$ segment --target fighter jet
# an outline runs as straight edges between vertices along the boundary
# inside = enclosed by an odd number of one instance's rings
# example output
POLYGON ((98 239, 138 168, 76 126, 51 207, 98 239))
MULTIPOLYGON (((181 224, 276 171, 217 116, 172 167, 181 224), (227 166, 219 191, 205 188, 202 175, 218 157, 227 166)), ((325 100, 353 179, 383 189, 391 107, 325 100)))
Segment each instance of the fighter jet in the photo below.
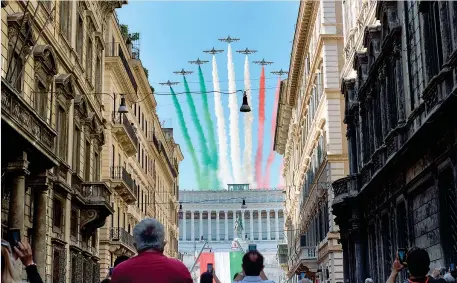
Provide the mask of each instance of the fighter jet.
POLYGON ((287 71, 283 71, 282 68, 278 71, 274 71, 270 73, 275 74, 281 76, 285 74, 289 74, 288 73, 287 71))
POLYGON ((241 50, 235 51, 242 54, 246 54, 247 55, 252 54, 257 52, 257 50, 249 50, 247 47, 245 50, 241 50))
POLYGON ((194 72, 192 71, 186 71, 183 69, 180 71, 175 71, 172 73, 179 74, 180 74, 184 76, 188 74, 192 74, 194 72))
POLYGON ((208 63, 209 61, 200 60, 199 57, 197 60, 193 61, 189 61, 190 64, 195 64, 200 65, 208 63))
POLYGON ((224 51, 225 50, 215 50, 214 46, 211 50, 205 50, 202 52, 207 53, 214 55, 218 53, 220 53, 224 51))
POLYGON ((255 64, 263 65, 263 66, 272 64, 274 62, 269 61, 265 61, 263 58, 261 61, 254 61, 255 64))
POLYGON ((241 40, 238 38, 231 38, 230 35, 226 38, 218 39, 219 41, 223 42, 232 43, 230 42, 235 42, 241 40))
POLYGON ((161 85, 166 85, 170 86, 179 84, 179 82, 172 82, 169 80, 166 82, 158 83, 161 85))

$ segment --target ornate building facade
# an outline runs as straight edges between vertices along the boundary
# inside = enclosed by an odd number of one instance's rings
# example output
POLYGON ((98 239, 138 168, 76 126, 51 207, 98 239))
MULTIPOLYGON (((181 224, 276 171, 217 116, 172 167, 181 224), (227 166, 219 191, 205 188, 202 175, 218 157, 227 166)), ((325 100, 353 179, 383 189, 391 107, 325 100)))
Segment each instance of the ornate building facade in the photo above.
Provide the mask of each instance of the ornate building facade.
MULTIPOLYGON (((354 38, 346 37, 347 55, 347 71, 343 77, 342 89, 346 102, 345 116, 350 164, 350 175, 333 183, 334 197, 333 207, 340 230, 344 256, 344 281, 363 282, 368 276, 378 283, 388 277, 397 249, 417 246, 427 250, 431 260, 431 268, 448 266, 457 261, 457 145, 456 87, 457 79, 457 3, 449 1, 382 1, 364 3, 358 11, 348 7, 348 14, 360 15, 369 11, 374 15, 363 24, 351 22, 354 38)), ((344 4, 352 5, 350 0, 344 4)))
POLYGON ((107 269, 106 242, 107 235, 118 233, 118 239, 126 237, 122 230, 110 228, 122 228, 128 231, 128 223, 133 224, 146 215, 158 218, 169 230, 167 255, 177 256, 177 205, 178 195, 177 178, 179 161, 183 158, 178 145, 173 142, 172 129, 162 129, 153 110, 156 105, 140 61, 132 59, 125 45, 120 44, 128 61, 127 66, 119 55, 113 56, 109 47, 113 33, 114 10, 121 7, 127 1, 2 1, 1 53, 2 83, 2 238, 6 239, 8 228, 18 228, 31 243, 39 272, 46 282, 100 282, 100 270, 107 269), (128 113, 124 116, 113 114, 120 102, 114 94, 126 93, 128 113), (138 91, 133 91, 129 81, 133 76, 137 83, 138 91), (133 93, 150 96, 140 103, 133 93), (122 159, 110 159, 114 154, 113 147, 122 159), (117 86, 112 83, 116 79, 120 81, 117 86), (121 74, 115 74, 115 70, 122 70, 121 74))
POLYGON ((343 48, 343 22, 341 1, 301 1, 300 5, 293 44, 288 80, 282 81, 275 136, 274 149, 284 156, 284 169, 283 174, 286 185, 286 195, 285 210, 288 251, 287 257, 283 254, 286 249, 281 249, 279 256, 282 265, 287 269, 290 282, 297 282, 297 275, 304 273, 310 278, 335 283, 343 280, 342 249, 339 243, 339 228, 335 225, 331 206, 334 194, 329 189, 331 182, 348 174, 347 151, 343 130, 342 116, 344 109, 344 100, 340 97, 339 79, 343 64, 342 56, 343 48))
POLYGON ((153 217, 159 220, 165 227, 167 244, 165 248, 165 255, 178 257, 178 166, 183 157, 179 147, 173 140, 173 128, 162 128, 156 110, 157 104, 147 78, 146 70, 142 66, 139 50, 134 48, 122 33, 116 14, 111 17, 105 37, 106 46, 104 61, 105 68, 104 81, 104 92, 111 94, 102 96, 104 108, 104 117, 107 122, 107 137, 102 153, 102 177, 109 185, 113 192, 112 206, 116 210, 100 231, 100 255, 102 268, 101 277, 105 277, 117 256, 122 255, 133 256, 136 252, 133 243, 133 227, 145 217, 153 217), (119 106, 125 102, 129 113, 118 113, 119 106))
POLYGON ((100 170, 100 153, 105 141, 104 123, 101 102, 94 94, 102 85, 98 79, 103 72, 103 67, 95 59, 103 56, 104 41, 102 36, 106 30, 106 22, 115 9, 122 6, 123 1, 2 1, 2 152, 2 239, 9 228, 19 228, 23 237, 29 238, 40 274, 46 282, 99 282, 98 229, 114 211, 110 201, 112 191, 101 179, 100 170), (79 136, 73 135, 74 129, 79 129, 79 136))

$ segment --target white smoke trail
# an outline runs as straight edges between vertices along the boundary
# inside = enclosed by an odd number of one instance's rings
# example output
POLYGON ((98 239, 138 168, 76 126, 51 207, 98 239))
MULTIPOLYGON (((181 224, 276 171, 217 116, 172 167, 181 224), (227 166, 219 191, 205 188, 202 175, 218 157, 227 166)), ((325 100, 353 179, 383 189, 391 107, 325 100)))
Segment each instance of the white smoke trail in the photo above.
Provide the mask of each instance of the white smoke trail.
POLYGON ((230 121, 229 125, 230 135, 231 156, 233 173, 235 183, 239 183, 242 182, 241 177, 240 144, 239 138, 238 115, 239 107, 238 109, 235 77, 235 73, 232 55, 232 51, 230 43, 228 45, 227 60, 228 58, 227 66, 228 70, 229 92, 229 99, 230 121))
MULTIPOLYGON (((245 144, 243 156, 243 171, 245 175, 245 182, 249 184, 253 187, 257 187, 254 183, 253 171, 252 166, 252 132, 253 116, 252 112, 248 112, 244 114, 244 119, 245 131, 244 142, 245 144)), ((248 99, 248 103, 252 109, 253 108, 251 94, 250 74, 249 67, 249 60, 247 54, 245 58, 244 71, 244 86, 248 99)))
POLYGON ((220 88, 216 58, 213 54, 212 65, 212 75, 214 95, 215 111, 216 120, 217 124, 217 130, 219 145, 218 143, 219 157, 219 170, 218 175, 221 182, 224 187, 228 184, 232 183, 232 176, 228 164, 227 139, 225 129, 225 120, 220 92, 220 88))

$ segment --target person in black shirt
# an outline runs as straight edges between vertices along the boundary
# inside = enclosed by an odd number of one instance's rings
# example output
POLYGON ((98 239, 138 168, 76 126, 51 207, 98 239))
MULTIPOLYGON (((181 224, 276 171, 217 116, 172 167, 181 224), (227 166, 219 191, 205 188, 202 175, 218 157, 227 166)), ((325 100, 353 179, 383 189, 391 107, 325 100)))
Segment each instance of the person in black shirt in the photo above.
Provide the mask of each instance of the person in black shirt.
MULTIPOLYGON (((407 282, 412 283, 446 283, 445 279, 435 279, 432 277, 427 275, 430 269, 430 259, 428 254, 426 250, 418 248, 413 248, 408 251, 406 258, 406 266, 409 272, 410 277, 407 282)), ((390 276, 386 283, 395 283, 396 278, 399 272, 405 267, 399 260, 397 256, 392 266, 392 271, 390 276)))

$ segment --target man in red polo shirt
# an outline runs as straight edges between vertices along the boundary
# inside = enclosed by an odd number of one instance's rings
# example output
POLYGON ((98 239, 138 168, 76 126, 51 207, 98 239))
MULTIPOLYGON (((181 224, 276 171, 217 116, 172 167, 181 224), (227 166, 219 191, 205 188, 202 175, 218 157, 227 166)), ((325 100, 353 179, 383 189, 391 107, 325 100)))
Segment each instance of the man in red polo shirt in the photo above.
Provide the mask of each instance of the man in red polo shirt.
POLYGON ((165 235, 164 226, 154 218, 146 218, 136 225, 133 230, 135 245, 138 255, 120 264, 113 270, 112 279, 112 283, 193 283, 190 273, 182 262, 175 259, 166 257, 163 253, 165 244, 165 235))

